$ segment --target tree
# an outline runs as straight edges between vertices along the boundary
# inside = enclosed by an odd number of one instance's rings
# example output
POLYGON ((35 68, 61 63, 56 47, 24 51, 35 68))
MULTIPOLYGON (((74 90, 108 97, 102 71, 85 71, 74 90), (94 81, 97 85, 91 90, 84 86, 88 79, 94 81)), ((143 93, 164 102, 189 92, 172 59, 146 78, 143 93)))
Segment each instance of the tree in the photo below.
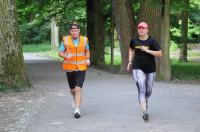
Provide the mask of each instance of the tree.
POLYGON ((127 72, 126 69, 128 61, 128 50, 131 39, 133 36, 133 31, 134 21, 132 9, 132 5, 130 0, 112 0, 113 11, 115 22, 116 28, 119 35, 120 46, 121 54, 122 65, 120 69, 120 72, 123 73, 127 72))
POLYGON ((49 41, 50 40, 51 32, 50 23, 52 18, 55 18, 56 22, 59 27, 59 31, 60 41, 64 35, 65 37, 69 30, 68 29, 69 25, 72 21, 76 21, 80 24, 81 30, 81 34, 85 34, 86 22, 86 9, 85 11, 86 1, 84 0, 75 0, 71 1, 67 0, 42 0, 34 1, 20 0, 16 0, 17 2, 17 7, 18 7, 17 11, 20 17, 19 18, 20 29, 21 33, 22 41, 23 44, 37 43, 41 43, 45 41, 49 41))
POLYGON ((98 0, 94 2, 95 14, 94 21, 95 19, 95 30, 94 28, 95 32, 94 36, 95 38, 95 56, 94 54, 96 65, 103 66, 104 66, 105 62, 104 55, 105 54, 104 49, 105 49, 104 42, 104 36, 105 30, 104 26, 105 22, 104 16, 102 12, 102 0, 98 0))
POLYGON ((160 43, 163 54, 163 56, 159 59, 156 60, 157 64, 157 79, 162 80, 171 80, 171 67, 169 59, 169 31, 170 27, 169 20, 169 0, 159 0, 155 1, 151 0, 142 0, 140 4, 139 22, 140 21, 145 21, 148 23, 149 27, 149 35, 155 37, 158 42, 160 43))
POLYGON ((187 44, 188 34, 187 36, 188 32, 188 24, 189 8, 189 0, 185 0, 183 1, 184 9, 182 11, 182 17, 181 32, 181 37, 182 43, 180 49, 180 61, 186 62, 187 60, 187 44))
POLYGON ((29 80, 28 80, 25 68, 23 57, 21 44, 19 34, 19 26, 18 26, 16 10, 15 0, 1 0, 0 3, 0 77, 1 85, 3 85, 9 88, 12 88, 16 90, 20 90, 23 88, 30 86, 29 80))
POLYGON ((95 50, 95 39, 93 35, 95 34, 94 27, 95 29, 95 23, 94 19, 95 15, 94 13, 95 9, 94 4, 95 1, 91 0, 86 0, 86 5, 87 9, 86 7, 87 12, 86 10, 87 14, 87 34, 90 44, 91 60, 93 63, 95 60, 95 56, 94 58, 95 50))
POLYGON ((158 78, 161 80, 165 80, 170 81, 171 79, 171 66, 169 58, 169 51, 170 35, 170 0, 162 0, 162 5, 161 20, 161 37, 160 41, 162 52, 163 50, 163 55, 161 59, 159 61, 158 78))
POLYGON ((160 33, 161 29, 160 31, 161 23, 161 0, 156 0, 156 3, 155 0, 141 0, 140 3, 140 10, 138 16, 139 14, 138 18, 138 22, 144 21, 148 23, 149 29, 149 35, 153 36, 154 37, 160 42, 160 33))
POLYGON ((88 37, 91 44, 90 46, 91 54, 91 59, 93 64, 97 66, 102 66, 105 64, 104 53, 104 31, 104 26, 105 20, 104 15, 102 12, 102 7, 101 9, 102 1, 102 0, 95 1, 91 0, 87 0, 86 2, 87 8, 87 27, 88 37))

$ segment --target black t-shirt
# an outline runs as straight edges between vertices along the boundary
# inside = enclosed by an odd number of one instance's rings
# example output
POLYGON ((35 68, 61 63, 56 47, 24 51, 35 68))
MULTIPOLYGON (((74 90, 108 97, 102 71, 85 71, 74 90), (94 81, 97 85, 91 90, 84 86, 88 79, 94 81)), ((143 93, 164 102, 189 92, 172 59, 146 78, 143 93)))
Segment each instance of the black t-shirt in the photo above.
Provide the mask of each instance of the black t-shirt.
POLYGON ((152 37, 148 37, 148 39, 146 40, 140 40, 139 38, 135 38, 131 40, 130 44, 130 48, 135 50, 135 52, 133 60, 133 69, 141 69, 143 72, 148 73, 154 72, 156 71, 156 67, 155 60, 154 56, 141 50, 140 51, 140 46, 145 46, 150 50, 157 51, 161 50, 160 46, 156 40, 152 37))

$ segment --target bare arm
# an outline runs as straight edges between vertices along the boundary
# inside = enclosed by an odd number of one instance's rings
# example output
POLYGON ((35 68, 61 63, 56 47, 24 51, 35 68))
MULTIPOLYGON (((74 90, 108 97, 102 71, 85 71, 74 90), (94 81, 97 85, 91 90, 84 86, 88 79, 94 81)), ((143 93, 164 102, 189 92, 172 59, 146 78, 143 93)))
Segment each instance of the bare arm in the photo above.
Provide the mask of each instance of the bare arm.
POLYGON ((60 51, 58 52, 58 56, 60 56, 62 58, 67 58, 66 54, 60 51))
POLYGON ((156 57, 161 57, 162 55, 162 51, 161 50, 157 51, 150 50, 147 48, 143 46, 140 48, 142 51, 146 51, 145 52, 150 54, 156 57))
POLYGON ((134 54, 134 50, 130 48, 129 49, 129 54, 128 61, 131 62, 132 62, 134 54))
POLYGON ((160 49, 159 51, 147 50, 146 52, 156 57, 162 57, 162 51, 160 49))
POLYGON ((130 48, 129 47, 129 51, 128 60, 127 71, 130 71, 133 59, 134 54, 134 50, 130 48))
POLYGON ((86 59, 90 59, 90 50, 86 50, 85 53, 86 59))

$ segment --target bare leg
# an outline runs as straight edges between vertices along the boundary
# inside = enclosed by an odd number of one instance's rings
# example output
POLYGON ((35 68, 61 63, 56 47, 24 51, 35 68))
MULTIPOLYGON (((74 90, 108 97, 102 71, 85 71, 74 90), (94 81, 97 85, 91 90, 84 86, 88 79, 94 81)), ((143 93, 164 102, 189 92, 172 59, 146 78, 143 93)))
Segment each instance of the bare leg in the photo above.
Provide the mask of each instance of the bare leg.
POLYGON ((146 102, 147 101, 143 102, 140 102, 140 105, 143 112, 146 112, 147 111, 146 102))
POLYGON ((70 89, 71 94, 73 97, 74 100, 75 98, 75 89, 70 89))
POLYGON ((77 86, 75 88, 75 104, 76 108, 79 108, 81 104, 82 96, 81 88, 77 86))

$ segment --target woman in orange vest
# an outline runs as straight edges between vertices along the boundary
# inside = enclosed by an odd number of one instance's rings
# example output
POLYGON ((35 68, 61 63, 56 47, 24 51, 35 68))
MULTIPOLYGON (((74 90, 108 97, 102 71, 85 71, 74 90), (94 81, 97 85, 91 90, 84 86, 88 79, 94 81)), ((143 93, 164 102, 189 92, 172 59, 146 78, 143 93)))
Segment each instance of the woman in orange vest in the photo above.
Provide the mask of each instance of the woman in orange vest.
POLYGON ((60 47, 59 53, 58 53, 60 57, 64 58, 63 65, 63 70, 67 72, 66 73, 71 94, 72 94, 73 98, 72 106, 75 107, 74 113, 74 117, 76 118, 80 118, 80 108, 82 96, 81 88, 82 88, 84 80, 85 80, 85 75, 87 68, 90 64, 90 56, 89 45, 87 37, 84 37, 80 35, 80 28, 78 23, 77 22, 73 22, 72 24, 71 22, 69 29, 70 35, 63 37, 63 41, 60 47))

